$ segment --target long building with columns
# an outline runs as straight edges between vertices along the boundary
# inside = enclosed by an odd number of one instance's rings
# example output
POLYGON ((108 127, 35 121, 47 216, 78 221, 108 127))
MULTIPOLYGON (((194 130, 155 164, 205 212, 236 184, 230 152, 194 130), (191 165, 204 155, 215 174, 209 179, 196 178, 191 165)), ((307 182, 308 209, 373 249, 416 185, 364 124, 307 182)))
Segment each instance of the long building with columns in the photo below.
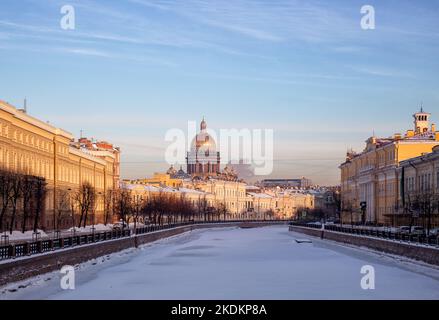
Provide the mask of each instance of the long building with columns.
POLYGON ((414 121, 414 128, 406 131, 404 135, 397 133, 391 137, 381 138, 373 136, 368 139, 364 150, 360 154, 350 150, 346 156, 346 161, 340 165, 341 173, 341 197, 343 216, 344 221, 354 220, 372 223, 395 224, 395 217, 401 211, 399 197, 401 188, 397 170, 402 161, 430 153, 435 146, 439 144, 439 132, 434 124, 430 125, 430 114, 421 110, 413 115, 414 121), (365 208, 364 213, 360 209, 362 203, 365 208))
POLYGON ((399 206, 400 209, 394 218, 399 224, 404 224, 408 225, 411 223, 417 225, 423 225, 427 228, 435 227, 439 227, 439 209, 438 205, 439 201, 439 145, 434 147, 432 153, 422 155, 415 158, 411 158, 401 162, 398 171, 398 176, 400 181, 399 206))
MULTIPOLYGON (((119 170, 120 164, 120 150, 105 142, 96 142, 86 139, 81 139, 75 142, 73 135, 65 130, 55 127, 31 116, 24 109, 18 109, 6 102, 0 100, 0 168, 5 170, 28 174, 45 178, 47 185, 47 192, 45 208, 41 221, 41 227, 49 230, 53 226, 54 210, 57 206, 57 198, 58 190, 68 190, 73 193, 83 182, 89 182, 95 189, 98 195, 96 209, 95 214, 89 217, 95 222, 99 222, 103 211, 104 195, 107 190, 118 188, 120 176, 119 170)), ((69 227, 69 221, 65 221, 61 227, 69 227)))

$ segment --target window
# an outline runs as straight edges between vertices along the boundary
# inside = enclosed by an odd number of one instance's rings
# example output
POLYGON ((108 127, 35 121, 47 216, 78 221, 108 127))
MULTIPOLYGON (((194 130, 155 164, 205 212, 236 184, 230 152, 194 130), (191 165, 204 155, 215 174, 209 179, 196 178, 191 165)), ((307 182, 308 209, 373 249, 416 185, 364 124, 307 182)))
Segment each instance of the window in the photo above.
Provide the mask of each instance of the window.
POLYGON ((427 190, 431 190, 431 173, 428 173, 427 178, 427 190))

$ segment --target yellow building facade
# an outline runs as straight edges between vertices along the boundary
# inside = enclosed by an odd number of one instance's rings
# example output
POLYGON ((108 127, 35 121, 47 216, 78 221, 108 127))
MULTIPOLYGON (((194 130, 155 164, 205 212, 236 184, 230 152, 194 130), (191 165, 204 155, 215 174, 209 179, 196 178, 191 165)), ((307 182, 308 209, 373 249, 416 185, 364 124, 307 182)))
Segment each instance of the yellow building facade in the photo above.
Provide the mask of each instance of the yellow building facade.
POLYGON ((247 202, 246 194, 245 183, 238 181, 231 181, 215 179, 210 179, 206 181, 196 181, 190 182, 186 181, 185 186, 191 189, 199 190, 212 195, 213 202, 215 207, 223 203, 231 215, 237 218, 246 211, 246 200, 247 202))
MULTIPOLYGON (((50 230, 54 222, 54 209, 57 205, 57 198, 58 190, 66 190, 70 193, 75 192, 83 182, 89 182, 95 189, 98 195, 95 213, 91 218, 97 223, 102 215, 104 198, 106 190, 119 188, 119 172, 120 154, 119 149, 107 150, 92 149, 87 150, 73 143, 74 137, 68 132, 32 117, 23 110, 18 109, 6 102, 0 101, 0 168, 11 171, 43 177, 47 183, 47 193, 44 213, 41 220, 41 227, 50 230)), ((66 221, 62 227, 68 227, 70 223, 66 221)))
POLYGON ((154 173, 154 174, 152 178, 136 179, 131 180, 127 180, 125 181, 134 184, 147 185, 151 185, 161 187, 168 187, 177 188, 183 186, 182 179, 174 178, 172 178, 170 174, 164 173, 154 173))
POLYGON ((438 206, 439 200, 439 146, 433 147, 433 152, 428 154, 402 161, 398 169, 398 177, 400 182, 399 203, 399 211, 395 218, 399 224, 410 225, 420 225, 426 228, 439 227, 439 210, 438 206))
POLYGON ((415 157, 432 152, 433 147, 439 144, 439 135, 434 124, 430 127, 429 122, 430 114, 422 111, 414 115, 414 130, 408 130, 404 136, 396 133, 393 137, 385 138, 372 137, 367 140, 365 149, 361 153, 347 152, 346 161, 340 165, 341 173, 341 196, 343 219, 345 221, 352 220, 357 222, 363 220, 370 223, 393 224, 395 215, 399 210, 398 198, 400 186, 397 172, 400 162, 415 157), (360 211, 361 203, 365 204, 366 208, 365 212, 360 211))

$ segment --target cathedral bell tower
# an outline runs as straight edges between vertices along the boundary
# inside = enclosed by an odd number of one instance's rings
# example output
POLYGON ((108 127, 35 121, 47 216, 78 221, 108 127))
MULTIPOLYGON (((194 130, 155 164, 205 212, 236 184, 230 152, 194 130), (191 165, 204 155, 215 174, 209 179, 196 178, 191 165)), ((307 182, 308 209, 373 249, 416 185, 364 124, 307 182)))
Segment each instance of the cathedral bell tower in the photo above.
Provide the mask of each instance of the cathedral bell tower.
POLYGON ((422 134, 429 131, 429 119, 431 114, 429 113, 424 112, 422 106, 420 112, 414 114, 413 116, 414 118, 415 134, 422 134))

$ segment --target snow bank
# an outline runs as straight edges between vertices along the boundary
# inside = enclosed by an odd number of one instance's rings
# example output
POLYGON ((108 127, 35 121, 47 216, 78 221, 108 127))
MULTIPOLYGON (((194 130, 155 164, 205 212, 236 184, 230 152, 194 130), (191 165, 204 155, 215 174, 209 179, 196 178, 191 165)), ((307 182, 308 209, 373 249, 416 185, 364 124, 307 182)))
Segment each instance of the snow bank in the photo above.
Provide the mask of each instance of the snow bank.
MULTIPOLYGON (((106 224, 108 225, 100 224, 96 224, 98 225, 94 225, 95 231, 95 232, 106 231, 111 231, 113 226, 112 224, 106 224)), ((80 228, 76 227, 68 229, 68 231, 73 232, 74 230, 77 232, 84 232, 84 233, 88 232, 92 232, 92 228, 93 226, 89 225, 91 226, 81 227, 80 228)))
MULTIPOLYGON (((32 240, 33 238, 33 231, 27 231, 24 233, 23 233, 20 231, 13 231, 11 235, 9 232, 3 233, 1 233, 1 236, 7 235, 9 240, 9 241, 28 240, 32 240)), ((38 236, 40 238, 48 238, 49 236, 43 231, 39 229, 36 231, 40 233, 38 236)))

